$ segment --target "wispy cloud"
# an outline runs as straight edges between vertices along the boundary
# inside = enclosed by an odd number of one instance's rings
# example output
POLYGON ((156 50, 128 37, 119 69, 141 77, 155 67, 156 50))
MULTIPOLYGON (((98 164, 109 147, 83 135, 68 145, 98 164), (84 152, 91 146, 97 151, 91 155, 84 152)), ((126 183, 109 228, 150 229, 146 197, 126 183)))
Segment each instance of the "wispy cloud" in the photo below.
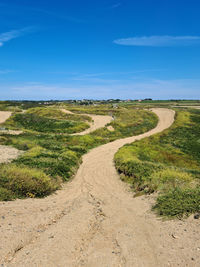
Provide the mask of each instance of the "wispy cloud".
POLYGON ((107 84, 97 83, 95 85, 81 82, 80 84, 53 84, 31 83, 21 84, 5 85, 0 95, 0 99, 4 100, 7 99, 33 99, 37 100, 44 99, 79 99, 83 98, 104 99, 112 98, 131 99, 140 99, 149 97, 155 99, 199 99, 200 95, 199 93, 200 83, 200 79, 181 79, 171 80, 149 79, 133 81, 122 80, 117 83, 112 83, 108 82, 107 84))
POLYGON ((8 10, 12 9, 12 13, 13 12, 17 14, 15 15, 22 16, 22 13, 24 17, 24 14, 29 16, 36 15, 41 15, 51 17, 60 20, 64 20, 75 23, 82 23, 85 21, 81 19, 73 16, 71 16, 66 14, 65 10, 61 10, 60 12, 46 9, 38 8, 37 5, 35 7, 28 4, 22 4, 0 3, 0 8, 1 6, 0 12, 1 14, 2 9, 5 8, 8 10))
POLYGON ((131 80, 134 78, 138 78, 138 77, 134 75, 138 74, 137 75, 150 72, 159 72, 164 70, 158 69, 145 69, 143 70, 139 70, 115 72, 110 72, 94 73, 90 73, 75 75, 72 77, 71 78, 72 80, 81 81, 94 82, 99 83, 97 82, 105 83, 109 83, 107 82, 114 83, 118 82, 121 80, 131 80))
POLYGON ((54 17, 57 19, 64 20, 76 23, 80 23, 84 22, 83 20, 72 16, 67 15, 63 15, 59 13, 55 12, 54 12, 47 10, 36 8, 30 8, 28 9, 36 12, 45 14, 49 16, 54 17))
POLYGON ((167 36, 153 36, 133 37, 129 38, 119 39, 114 40, 114 43, 119 45, 134 46, 142 46, 161 47, 181 46, 197 45, 198 44, 199 46, 200 42, 200 36, 169 36, 165 35, 167 36))
POLYGON ((117 8, 121 6, 121 3, 119 2, 114 4, 109 8, 113 9, 117 8))
POLYGON ((56 71, 44 72, 46 73, 53 74, 57 75, 57 74, 70 76, 70 77, 74 79, 77 78, 88 78, 104 76, 105 77, 111 76, 114 77, 124 76, 141 73, 152 72, 159 72, 165 70, 163 69, 141 69, 139 70, 122 71, 116 72, 107 72, 89 73, 81 73, 77 72, 61 71, 56 71))
POLYGON ((2 74, 6 74, 11 73, 16 71, 6 69, 4 70, 0 70, 0 76, 2 74))
POLYGON ((32 27, 28 27, 26 28, 25 28, 17 30, 13 30, 8 32, 2 33, 0 35, 0 46, 1 46, 5 45, 3 44, 13 39, 15 39, 29 32, 33 31, 33 28, 32 27))

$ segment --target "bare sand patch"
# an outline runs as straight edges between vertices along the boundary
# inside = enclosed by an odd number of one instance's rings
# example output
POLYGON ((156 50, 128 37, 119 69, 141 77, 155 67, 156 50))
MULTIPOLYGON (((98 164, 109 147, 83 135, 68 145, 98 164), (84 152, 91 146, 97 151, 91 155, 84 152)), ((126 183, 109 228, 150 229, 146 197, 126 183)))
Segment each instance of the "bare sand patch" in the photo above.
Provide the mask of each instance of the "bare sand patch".
POLYGON ((13 160, 14 159, 16 159, 20 154, 21 156, 22 152, 14 148, 8 146, 0 145, 0 163, 7 163, 13 160))
MULTIPOLYGON (((0 163, 6 163, 11 161, 19 156, 22 152, 14 148, 7 146, 0 145, 0 163)), ((0 123, 4 123, 12 114, 11 112, 4 111, 0 111, 0 123)), ((22 133, 21 131, 2 130, 1 132, 0 130, 0 135, 1 133, 16 134, 14 135, 22 133)))
POLYGON ((19 135, 23 133, 23 131, 17 130, 0 130, 0 134, 6 134, 15 135, 19 135))

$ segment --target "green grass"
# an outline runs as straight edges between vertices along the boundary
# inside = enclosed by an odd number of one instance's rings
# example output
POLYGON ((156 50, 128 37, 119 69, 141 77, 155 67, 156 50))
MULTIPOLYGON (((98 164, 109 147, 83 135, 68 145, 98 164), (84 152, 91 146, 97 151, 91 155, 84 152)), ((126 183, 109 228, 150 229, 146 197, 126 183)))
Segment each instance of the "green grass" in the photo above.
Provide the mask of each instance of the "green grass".
POLYGON ((161 195, 157 198, 157 202, 155 206, 153 208, 158 214, 167 217, 176 217, 181 218, 184 216, 188 216, 193 213, 198 212, 200 211, 200 187, 196 187, 198 188, 190 189, 190 188, 182 190, 179 188, 172 190, 163 195, 161 195))
POLYGON ((142 109, 138 110, 134 109, 122 109, 119 111, 115 111, 114 109, 113 114, 114 120, 110 123, 107 125, 113 127, 114 131, 110 131, 106 129, 99 129, 92 134, 102 136, 106 136, 112 140, 117 140, 115 139, 127 137, 140 134, 143 133, 149 129, 153 128, 157 123, 157 116, 153 113, 149 113, 151 112, 142 109))
POLYGON ((89 124, 85 122, 92 120, 87 116, 82 116, 67 114, 58 109, 52 108, 30 108, 26 113, 16 114, 9 119, 4 125, 6 127, 11 127, 15 129, 34 131, 46 133, 65 133, 70 134, 82 131, 89 128, 89 124))
POLYGON ((22 197, 41 197, 45 196, 59 188, 60 182, 53 180, 43 172, 40 170, 32 168, 32 169, 28 168, 24 166, 17 166, 14 164, 5 165, 1 166, 0 173, 0 200, 10 200, 11 198, 22 197))
MULTIPOLYGON (((21 156, 10 164, 5 165, 9 168, 13 163, 16 168, 22 169, 26 168, 31 171, 38 170, 46 175, 54 184, 55 182, 58 188, 60 181, 65 182, 72 178, 80 164, 82 156, 91 149, 98 146, 123 137, 139 134, 154 128, 157 122, 157 117, 152 113, 147 111, 134 109, 130 110, 122 109, 117 110, 113 109, 109 106, 102 108, 104 114, 109 114, 111 111, 116 117, 116 126, 114 132, 109 132, 106 127, 84 136, 74 136, 57 134, 57 125, 53 123, 49 126, 51 131, 27 131, 18 136, 3 134, 0 137, 0 144, 6 145, 10 145, 18 149, 25 151, 21 156), (121 131, 119 127, 123 128, 121 131)), ((42 196, 33 190, 25 189, 19 194, 19 192, 11 189, 6 182, 4 186, 0 186, 0 188, 4 188, 0 192, 0 199, 10 200, 10 199, 18 197, 28 197, 29 195, 33 197, 42 196)), ((28 113, 16 115, 32 115, 50 120, 62 120, 63 114, 57 113, 47 113, 47 109, 43 110, 37 108, 28 110, 28 113)), ((33 120, 27 121, 26 117, 23 117, 24 121, 23 123, 20 116, 20 124, 29 124, 29 129, 33 129, 33 120)), ((12 120, 12 127, 17 127, 18 123, 16 119, 12 120)), ((50 194, 55 189, 43 192, 43 196, 44 196, 50 194)), ((0 178, 1 176, 1 170, 5 166, 0 164, 0 178)), ((93 113, 96 110, 92 107, 93 113)), ((88 112, 91 110, 88 107, 88 112)))
POLYGON ((23 110, 18 106, 14 106, 11 104, 9 104, 5 102, 0 102, 0 111, 7 111, 16 112, 20 112, 23 110))
POLYGON ((35 108, 31 108, 27 110, 27 113, 30 114, 34 114, 38 116, 43 117, 55 119, 75 121, 79 121, 85 122, 93 120, 88 116, 84 115, 70 114, 63 112, 62 110, 55 107, 47 107, 45 108, 41 107, 37 107, 35 108))
MULTIPOLYGON (((188 205, 183 206, 183 210, 179 212, 179 209, 175 208, 179 206, 179 199, 178 195, 183 196, 188 189, 192 198, 194 190, 199 190, 200 178, 200 111, 191 109, 187 111, 185 109, 177 111, 176 120, 172 127, 164 131, 164 132, 123 147, 115 154, 115 163, 117 169, 121 175, 122 180, 129 182, 138 196, 144 193, 151 193, 157 191, 161 194, 157 201, 156 208, 159 214, 174 216, 183 216, 184 213, 189 215, 189 212, 186 207, 188 205), (172 215, 160 211, 164 209, 164 204, 168 205, 169 198, 173 196, 173 200, 171 204, 177 212, 172 215), (161 205, 160 199, 162 199, 162 208, 161 205), (176 192, 174 196, 172 192, 176 192)), ((196 193, 194 193, 194 204, 196 197, 196 193)))

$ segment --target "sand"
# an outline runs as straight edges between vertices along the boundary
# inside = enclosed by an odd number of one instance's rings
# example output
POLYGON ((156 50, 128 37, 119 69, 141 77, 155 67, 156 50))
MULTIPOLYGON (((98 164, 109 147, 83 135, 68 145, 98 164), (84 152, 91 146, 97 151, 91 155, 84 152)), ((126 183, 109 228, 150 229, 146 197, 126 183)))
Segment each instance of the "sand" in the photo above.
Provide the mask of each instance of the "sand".
MULTIPOLYGON (((82 135, 89 134, 89 133, 94 131, 105 126, 105 125, 109 123, 113 120, 111 116, 103 115, 99 115, 83 114, 77 114, 80 115, 85 115, 91 117, 92 121, 93 122, 89 123, 90 127, 87 129, 79 133, 70 134, 73 135, 82 135)), ((76 114, 64 109, 60 109, 64 112, 68 114, 76 114)))
MULTIPOLYGON (((0 163, 5 163, 9 162, 18 157, 21 153, 20 151, 12 147, 0 145, 0 163)), ((12 114, 11 112, 1 111, 0 112, 0 123, 2 123, 6 121, 11 115, 12 114)), ((20 134, 19 131, 0 131, 0 133, 18 134, 20 134)))
POLYGON ((4 111, 0 111, 0 124, 5 122, 12 114, 11 112, 4 111))
POLYGON ((156 109, 152 110, 159 116, 159 122, 156 128, 144 134, 138 136, 117 140, 111 143, 103 145, 92 150, 83 157, 83 162, 73 180, 65 185, 63 189, 55 194, 43 199, 34 199, 18 200, 11 202, 4 202, 0 203, 1 214, 0 219, 0 263, 4 266, 45 266, 104 267, 163 266, 199 266, 200 243, 199 236, 199 220, 194 220, 192 216, 186 220, 179 220, 163 221, 151 212, 151 206, 154 201, 152 196, 134 198, 127 184, 121 182, 114 166, 113 159, 114 155, 121 146, 162 131, 170 126, 174 120, 174 111, 167 109, 156 109))

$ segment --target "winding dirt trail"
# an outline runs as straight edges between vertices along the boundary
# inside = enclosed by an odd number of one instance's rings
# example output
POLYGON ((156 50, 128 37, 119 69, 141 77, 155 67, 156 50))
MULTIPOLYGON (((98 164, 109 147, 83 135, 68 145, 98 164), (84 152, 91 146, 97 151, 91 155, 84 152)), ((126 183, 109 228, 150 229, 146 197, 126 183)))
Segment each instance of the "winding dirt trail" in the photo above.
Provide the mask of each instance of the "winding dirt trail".
MULTIPOLYGON (((112 121, 112 117, 111 116, 103 115, 99 115, 83 114, 78 114, 79 115, 85 115, 91 117, 91 119, 94 121, 90 123, 89 122, 90 128, 87 129, 79 133, 70 134, 73 135, 84 135, 94 131, 100 128, 104 127, 104 126, 112 121)), ((70 114, 74 114, 78 115, 75 113, 74 113, 65 109, 61 109, 64 113, 70 114)))
POLYGON ((175 221, 169 221, 163 222, 154 215, 150 210, 153 198, 143 197, 133 198, 128 186, 120 181, 113 163, 113 157, 116 151, 123 145, 143 138, 164 130, 174 122, 174 111, 166 109, 153 109, 160 119, 156 128, 144 134, 138 136, 118 140, 108 144, 95 148, 83 157, 83 162, 78 171, 76 177, 61 190, 55 194, 44 199, 33 199, 19 200, 12 202, 0 203, 0 253, 2 266, 37 266, 102 267, 133 267, 179 266, 198 266, 198 249, 200 249, 197 220, 175 221))

